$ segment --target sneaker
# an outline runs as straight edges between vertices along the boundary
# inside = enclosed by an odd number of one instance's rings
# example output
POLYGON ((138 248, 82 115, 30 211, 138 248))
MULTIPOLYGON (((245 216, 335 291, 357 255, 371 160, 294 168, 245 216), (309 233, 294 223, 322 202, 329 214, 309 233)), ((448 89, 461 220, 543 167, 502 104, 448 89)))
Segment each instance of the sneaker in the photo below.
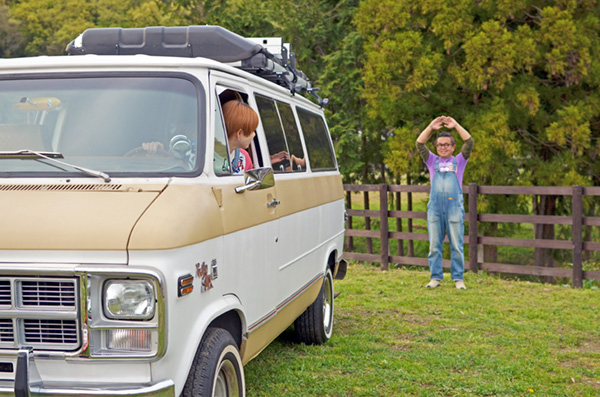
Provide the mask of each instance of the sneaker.
POLYGON ((434 279, 433 279, 425 286, 428 288, 435 288, 440 286, 441 284, 440 280, 434 279))
POLYGON ((465 285, 463 280, 456 280, 455 283, 455 287, 458 289, 462 289, 466 290, 467 289, 465 285))

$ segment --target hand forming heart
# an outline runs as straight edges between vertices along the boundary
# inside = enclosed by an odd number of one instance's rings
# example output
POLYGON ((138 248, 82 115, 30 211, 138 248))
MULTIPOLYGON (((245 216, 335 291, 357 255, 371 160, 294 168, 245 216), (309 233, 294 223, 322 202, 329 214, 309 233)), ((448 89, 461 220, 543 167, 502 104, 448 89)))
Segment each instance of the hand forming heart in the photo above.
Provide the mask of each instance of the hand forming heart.
POLYGON ((456 122, 452 117, 446 116, 440 116, 433 120, 430 125, 433 130, 438 130, 444 127, 451 129, 457 128, 456 127, 456 122))

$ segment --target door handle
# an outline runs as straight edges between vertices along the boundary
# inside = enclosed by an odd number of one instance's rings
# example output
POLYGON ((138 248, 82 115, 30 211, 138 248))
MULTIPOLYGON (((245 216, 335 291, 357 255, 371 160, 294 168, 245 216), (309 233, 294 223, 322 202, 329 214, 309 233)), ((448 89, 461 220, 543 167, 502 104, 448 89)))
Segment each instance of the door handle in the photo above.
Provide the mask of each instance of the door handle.
POLYGON ((267 203, 267 207, 271 208, 271 207, 275 208, 276 206, 280 204, 280 201, 276 199, 273 199, 271 202, 267 203))

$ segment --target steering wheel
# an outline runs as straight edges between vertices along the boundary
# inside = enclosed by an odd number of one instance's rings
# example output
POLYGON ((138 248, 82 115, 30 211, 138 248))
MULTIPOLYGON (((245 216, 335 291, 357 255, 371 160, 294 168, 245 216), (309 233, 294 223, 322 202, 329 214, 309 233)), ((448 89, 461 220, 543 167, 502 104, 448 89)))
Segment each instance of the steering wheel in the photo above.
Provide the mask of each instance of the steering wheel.
POLYGON ((161 147, 158 147, 155 153, 151 153, 146 150, 141 146, 139 146, 130 150, 123 155, 126 157, 170 157, 172 156, 170 152, 161 147))
POLYGON ((172 157, 180 159, 189 158, 192 152, 192 145, 190 140, 184 135, 177 135, 170 139, 168 151, 166 150, 160 142, 152 142, 156 144, 156 152, 150 152, 141 146, 129 150, 124 156, 129 157, 152 157, 156 156, 165 157, 172 157))

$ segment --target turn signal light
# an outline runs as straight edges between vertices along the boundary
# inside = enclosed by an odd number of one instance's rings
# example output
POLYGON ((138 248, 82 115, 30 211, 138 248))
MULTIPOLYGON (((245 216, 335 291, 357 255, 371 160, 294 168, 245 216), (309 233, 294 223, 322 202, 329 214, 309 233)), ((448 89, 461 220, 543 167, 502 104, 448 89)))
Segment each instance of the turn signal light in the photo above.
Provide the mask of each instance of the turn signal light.
POLYGON ((179 277, 178 282, 178 297, 184 296, 190 294, 193 290, 193 276, 189 274, 187 274, 187 275, 179 277))

